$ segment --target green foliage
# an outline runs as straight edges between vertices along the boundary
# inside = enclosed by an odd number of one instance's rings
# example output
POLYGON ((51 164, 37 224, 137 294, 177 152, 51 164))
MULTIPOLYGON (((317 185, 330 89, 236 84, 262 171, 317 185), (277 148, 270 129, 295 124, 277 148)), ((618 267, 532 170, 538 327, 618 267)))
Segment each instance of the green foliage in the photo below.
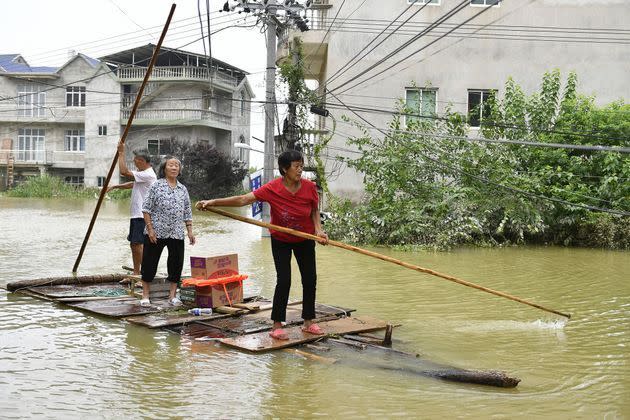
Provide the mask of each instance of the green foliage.
POLYGON ((181 160, 183 167, 182 173, 178 179, 186 186, 191 197, 207 199, 226 196, 242 192, 241 182, 248 172, 242 163, 221 153, 213 146, 203 143, 192 143, 173 140, 167 143, 165 153, 172 155, 181 160))
POLYGON ((51 197, 70 198, 92 197, 100 191, 94 188, 85 188, 71 185, 66 183, 59 177, 42 174, 44 175, 30 177, 24 182, 20 184, 16 187, 6 192, 6 196, 18 197, 51 198, 51 197))
MULTIPOLYGON (((556 203, 533 196, 552 197, 574 203, 630 212, 630 158, 621 153, 476 142, 451 137, 467 133, 466 117, 447 108, 444 118, 409 118, 405 129, 399 116, 391 120, 387 137, 374 138, 361 126, 364 135, 348 140, 362 153, 358 159, 346 159, 347 164, 364 174, 366 200, 355 206, 338 199, 331 200, 331 210, 337 215, 326 227, 334 237, 353 242, 394 245, 414 245, 444 248, 465 244, 520 244, 528 242, 618 248, 628 248, 630 239, 629 218, 556 203)), ((491 113, 482 119, 481 134, 488 139, 526 140, 534 142, 615 146, 627 146, 630 135, 630 106, 618 101, 601 109, 594 105, 594 99, 577 94, 577 76, 571 73, 563 88, 558 70, 544 74, 541 90, 528 97, 512 79, 507 80, 502 98, 494 98, 490 105, 491 113)), ((400 104, 402 113, 420 115, 419 109, 409 109, 400 104)))

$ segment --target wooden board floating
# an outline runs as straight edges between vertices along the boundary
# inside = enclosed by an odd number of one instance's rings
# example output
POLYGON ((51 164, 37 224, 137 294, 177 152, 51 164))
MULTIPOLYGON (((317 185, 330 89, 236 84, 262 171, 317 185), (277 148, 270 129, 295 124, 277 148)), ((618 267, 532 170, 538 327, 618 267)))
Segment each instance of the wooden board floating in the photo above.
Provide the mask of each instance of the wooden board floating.
POLYGON ((61 277, 52 277, 36 279, 23 280, 7 283, 7 290, 13 292, 25 288, 42 286, 46 285, 53 286, 55 285, 82 284, 113 283, 117 283, 123 279, 126 276, 122 274, 108 274, 104 275, 71 276, 61 277))
POLYGON ((332 321, 322 322, 318 324, 325 334, 323 335, 315 335, 303 332, 300 327, 290 327, 285 329, 289 338, 288 340, 279 340, 271 338, 267 331, 258 333, 240 336, 232 338, 227 338, 220 340, 223 344, 243 350, 254 352, 262 352, 289 347, 318 340, 328 335, 346 334, 375 331, 386 328, 387 323, 377 319, 365 316, 359 317, 351 317, 343 318, 332 321))
MULTIPOLYGON (((110 299, 112 300, 86 301, 69 304, 68 306, 78 309, 88 311, 100 315, 118 318, 136 315, 155 313, 169 309, 169 305, 167 301, 160 301, 152 302, 152 306, 148 307, 141 306, 139 300, 122 300, 110 299)), ((170 309, 177 309, 171 306, 170 309)))

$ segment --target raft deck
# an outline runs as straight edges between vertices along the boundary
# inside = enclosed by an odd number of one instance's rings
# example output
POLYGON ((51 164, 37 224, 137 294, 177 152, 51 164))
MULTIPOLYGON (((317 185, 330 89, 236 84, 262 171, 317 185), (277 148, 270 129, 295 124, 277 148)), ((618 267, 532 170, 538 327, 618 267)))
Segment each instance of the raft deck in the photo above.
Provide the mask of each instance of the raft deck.
MULTIPOLYGON (((351 316, 356 310, 320 303, 316 304, 316 321, 324 331, 324 335, 314 335, 302 331, 301 302, 290 302, 287 308, 286 328, 289 340, 272 339, 269 335, 273 323, 270 318, 272 305, 270 301, 258 296, 250 296, 241 303, 228 307, 215 308, 212 314, 195 316, 186 312, 193 304, 173 308, 165 299, 152 299, 151 307, 143 307, 128 285, 123 283, 130 283, 124 274, 26 280, 7 284, 7 290, 22 293, 96 315, 123 320, 150 328, 163 328, 201 341, 216 340, 224 345, 244 351, 258 353, 290 348, 316 342, 329 341, 333 344, 345 344, 361 349, 368 347, 412 360, 417 360, 417 355, 401 352, 382 345, 386 340, 364 335, 373 331, 391 330, 392 326, 385 321, 365 316, 351 316)), ((406 370, 426 376, 447 380, 503 387, 514 387, 521 381, 498 371, 478 371, 433 364, 431 370, 417 369, 415 365, 406 370)), ((294 350, 300 355, 311 354, 301 350, 294 350)), ((326 359, 319 356, 311 355, 314 360, 326 359)))

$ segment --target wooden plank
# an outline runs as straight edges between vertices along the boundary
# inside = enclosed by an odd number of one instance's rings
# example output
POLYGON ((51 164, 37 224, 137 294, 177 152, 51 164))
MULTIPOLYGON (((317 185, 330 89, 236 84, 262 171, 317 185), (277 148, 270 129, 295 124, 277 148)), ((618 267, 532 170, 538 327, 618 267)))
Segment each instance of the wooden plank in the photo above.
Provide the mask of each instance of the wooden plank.
POLYGON ((56 302, 65 303, 70 303, 90 301, 118 300, 136 300, 136 297, 126 296, 115 297, 93 296, 88 296, 84 297, 78 297, 56 298, 55 300, 56 302))
POLYGON ((118 318, 159 312, 166 310, 175 310, 175 308, 169 305, 167 301, 158 301, 152 302, 152 306, 148 307, 144 307, 139 304, 139 300, 113 300, 99 301, 92 301, 69 304, 68 306, 78 309, 87 311, 101 315, 118 318))
POLYGON ((103 275, 95 275, 59 277, 54 277, 35 279, 23 280, 7 283, 7 290, 13 292, 26 288, 46 285, 81 284, 110 283, 118 282, 124 278, 124 274, 107 274, 103 275))
POLYGON ((44 295, 51 298, 82 297, 103 296, 98 294, 111 290, 120 293, 125 293, 128 297, 128 289, 118 283, 106 283, 102 284, 76 285, 77 284, 68 285, 50 285, 34 287, 30 287, 28 290, 44 295))
POLYGON ((219 314, 201 315, 197 316, 189 314, 186 310, 179 310, 175 311, 165 311, 157 313, 153 313, 146 315, 133 316, 124 318, 125 320, 135 324, 142 325, 151 328, 159 328, 182 325, 203 321, 208 321, 228 317, 231 315, 219 314))
POLYGON ((301 330, 301 327, 291 327, 285 329, 290 340, 279 340, 271 338, 268 332, 263 332, 231 338, 227 338, 220 340, 224 344, 236 348, 253 352, 261 352, 280 349, 318 340, 324 336, 340 334, 367 332, 375 331, 386 328, 387 322, 369 317, 363 316, 361 317, 350 317, 319 323, 325 334, 320 336, 306 333, 301 330))

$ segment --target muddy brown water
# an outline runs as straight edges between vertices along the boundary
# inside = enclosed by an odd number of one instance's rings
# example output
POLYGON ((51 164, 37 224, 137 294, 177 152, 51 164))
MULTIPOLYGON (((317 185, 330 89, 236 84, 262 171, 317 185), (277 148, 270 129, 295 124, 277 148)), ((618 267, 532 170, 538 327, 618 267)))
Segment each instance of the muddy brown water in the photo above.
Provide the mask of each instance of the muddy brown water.
MULTIPOLYGON (((630 418, 629 332, 630 320, 630 253, 600 250, 533 247, 497 249, 461 249, 446 253, 404 252, 381 248, 376 251, 574 314, 568 322, 545 312, 342 249, 319 246, 318 251, 318 301, 357 309, 357 313, 403 324, 394 331, 395 348, 422 354, 417 365, 389 356, 335 347, 324 356, 340 360, 331 366, 284 352, 256 355, 243 353, 161 330, 154 331, 116 320, 92 316, 51 303, 0 290, 0 408, 2 418, 168 417, 279 418, 302 417, 367 418, 386 417, 458 418, 630 418), (424 360, 468 368, 505 370, 523 381, 513 390, 438 381, 417 374, 424 360)), ((96 200, 37 200, 0 197, 0 285, 18 279, 70 274, 96 200)), ((210 214, 195 213, 194 227, 199 243, 186 247, 186 256, 238 252, 240 269, 252 278, 245 283, 246 293, 272 296, 275 277, 268 239, 261 238, 259 228, 210 214)), ((131 262, 126 238, 128 202, 105 202, 79 268, 79 274, 110 273, 131 262)), ((295 266, 292 298, 300 299, 301 289, 295 266)))

